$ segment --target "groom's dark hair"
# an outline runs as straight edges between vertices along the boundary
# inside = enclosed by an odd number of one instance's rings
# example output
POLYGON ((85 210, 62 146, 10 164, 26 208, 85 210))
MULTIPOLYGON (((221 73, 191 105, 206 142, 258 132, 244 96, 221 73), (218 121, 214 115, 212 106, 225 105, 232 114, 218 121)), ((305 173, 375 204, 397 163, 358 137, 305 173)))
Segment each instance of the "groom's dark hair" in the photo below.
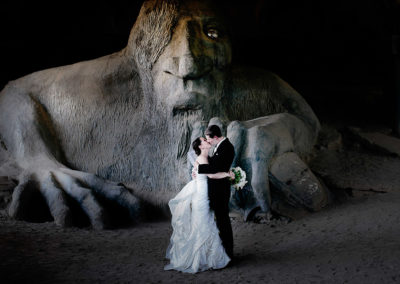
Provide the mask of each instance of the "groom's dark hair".
POLYGON ((210 138, 218 137, 218 138, 222 136, 221 129, 220 130, 219 126, 215 125, 211 125, 206 129, 205 134, 206 135, 212 137, 210 138))

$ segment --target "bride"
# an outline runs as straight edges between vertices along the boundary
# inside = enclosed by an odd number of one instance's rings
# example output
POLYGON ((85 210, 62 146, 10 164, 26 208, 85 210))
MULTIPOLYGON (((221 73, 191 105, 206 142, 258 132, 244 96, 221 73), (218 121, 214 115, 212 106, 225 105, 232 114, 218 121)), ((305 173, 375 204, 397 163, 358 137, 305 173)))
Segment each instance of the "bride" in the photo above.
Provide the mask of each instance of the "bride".
MULTIPOLYGON (((232 173, 218 173, 209 175, 200 174, 196 174, 196 178, 189 182, 177 195, 177 196, 169 201, 169 205, 172 215, 172 222, 173 231, 166 254, 166 258, 171 262, 163 268, 166 270, 176 270, 184 272, 193 273, 210 269, 219 269, 223 268, 229 263, 230 259, 226 253, 221 241, 217 227, 214 218, 214 214, 209 207, 207 177, 216 179, 232 177, 232 173)), ((192 146, 197 156, 194 170, 196 171, 199 163, 203 164, 208 162, 208 153, 211 146, 202 136, 193 141, 192 146)))

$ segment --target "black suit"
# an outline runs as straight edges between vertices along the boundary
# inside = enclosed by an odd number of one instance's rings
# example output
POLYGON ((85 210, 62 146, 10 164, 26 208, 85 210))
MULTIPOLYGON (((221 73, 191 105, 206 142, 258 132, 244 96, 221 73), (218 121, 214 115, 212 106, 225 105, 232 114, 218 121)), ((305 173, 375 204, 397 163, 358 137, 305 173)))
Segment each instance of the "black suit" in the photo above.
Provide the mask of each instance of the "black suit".
MULTIPOLYGON (((210 202, 210 209, 214 211, 216 219, 217 226, 220 232, 220 236, 225 250, 229 257, 233 258, 233 237, 231 224, 229 216, 230 183, 229 178, 219 179, 212 179, 208 178, 208 194, 210 202)), ((221 172, 227 172, 229 171, 234 158, 234 154, 235 154, 233 145, 229 141, 227 137, 225 140, 221 142, 213 156, 209 158, 209 164, 203 164, 198 166, 198 174, 211 174, 221 172)))

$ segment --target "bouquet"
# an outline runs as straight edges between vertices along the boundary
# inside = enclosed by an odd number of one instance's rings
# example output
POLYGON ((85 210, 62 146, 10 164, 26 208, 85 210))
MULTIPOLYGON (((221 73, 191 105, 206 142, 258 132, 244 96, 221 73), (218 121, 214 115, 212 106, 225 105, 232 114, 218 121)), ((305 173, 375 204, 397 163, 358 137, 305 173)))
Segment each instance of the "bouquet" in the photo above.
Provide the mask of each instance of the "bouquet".
POLYGON ((245 186, 247 182, 246 178, 246 174, 244 170, 243 171, 240 167, 236 167, 231 169, 235 176, 235 178, 231 180, 232 185, 236 190, 240 190, 245 186))

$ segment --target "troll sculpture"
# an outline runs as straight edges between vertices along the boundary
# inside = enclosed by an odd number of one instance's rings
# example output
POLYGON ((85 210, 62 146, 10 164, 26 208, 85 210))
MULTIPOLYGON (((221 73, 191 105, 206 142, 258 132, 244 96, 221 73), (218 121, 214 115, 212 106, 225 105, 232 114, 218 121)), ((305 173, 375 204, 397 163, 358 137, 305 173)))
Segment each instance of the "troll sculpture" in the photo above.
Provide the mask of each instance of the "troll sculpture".
POLYGON ((285 185, 289 185, 294 194, 311 210, 318 210, 326 204, 327 192, 303 161, 314 145, 320 127, 318 120, 310 107, 297 92, 277 76, 264 70, 234 66, 231 62, 232 55, 229 34, 224 21, 211 1, 145 1, 131 32, 127 46, 121 51, 97 59, 37 72, 8 83, 0 94, 0 127, 1 151, 8 159, 0 165, 3 176, 12 163, 18 174, 14 177, 18 180, 8 212, 12 217, 25 219, 26 209, 36 200, 30 197, 39 193, 44 199, 55 222, 62 226, 73 225, 73 212, 78 206, 87 216, 94 228, 104 228, 107 224, 107 211, 99 200, 107 200, 127 209, 134 219, 139 215, 143 201, 149 204, 164 206, 190 178, 186 162, 191 140, 200 135, 209 122, 221 125, 237 150, 234 164, 242 167, 248 172, 249 186, 254 195, 254 204, 264 211, 269 211, 271 205, 270 182, 271 177, 285 185))

